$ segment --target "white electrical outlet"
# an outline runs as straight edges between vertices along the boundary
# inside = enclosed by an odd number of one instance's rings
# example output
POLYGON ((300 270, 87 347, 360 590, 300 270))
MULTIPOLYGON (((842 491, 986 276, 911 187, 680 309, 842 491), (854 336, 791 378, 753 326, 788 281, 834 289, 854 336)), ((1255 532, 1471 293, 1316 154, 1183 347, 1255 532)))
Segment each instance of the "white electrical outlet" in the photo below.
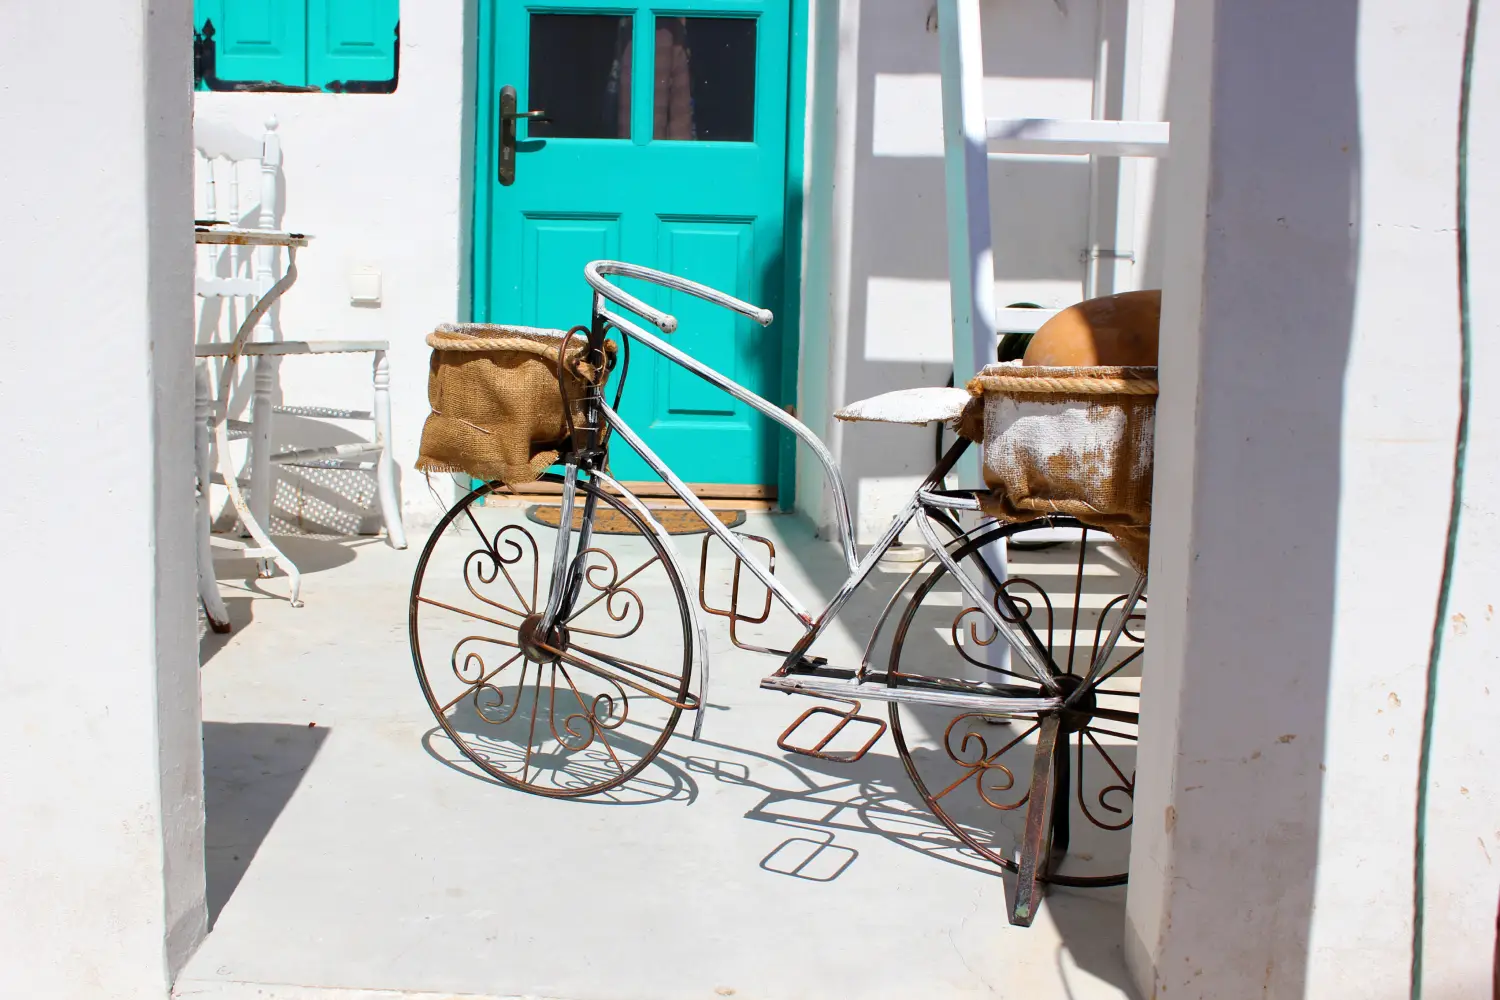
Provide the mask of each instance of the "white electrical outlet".
POLYGON ((380 270, 372 268, 359 268, 349 274, 350 304, 362 306, 379 306, 382 301, 382 275, 380 270))

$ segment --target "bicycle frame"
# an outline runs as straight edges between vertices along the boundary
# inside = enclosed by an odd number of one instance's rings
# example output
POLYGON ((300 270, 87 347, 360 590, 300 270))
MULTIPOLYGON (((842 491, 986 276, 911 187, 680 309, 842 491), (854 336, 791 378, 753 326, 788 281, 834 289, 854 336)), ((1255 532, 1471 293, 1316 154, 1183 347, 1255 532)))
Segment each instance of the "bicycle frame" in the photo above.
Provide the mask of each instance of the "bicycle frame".
MULTIPOLYGON (((970 534, 959 530, 951 512, 981 510, 973 492, 943 490, 942 484, 970 443, 961 438, 951 447, 863 559, 857 557, 845 485, 832 454, 813 431, 789 413, 671 345, 613 309, 611 303, 640 316, 666 334, 676 330, 677 320, 613 285, 605 275, 633 278, 692 295, 769 326, 772 313, 701 284, 660 271, 617 261, 600 260, 587 264, 584 275, 595 293, 588 342, 591 355, 602 358, 604 338, 612 328, 693 373, 787 429, 818 458, 830 483, 839 547, 850 574, 836 595, 815 616, 772 575, 604 399, 601 386, 584 399, 586 446, 566 465, 553 582, 546 614, 550 623, 569 608, 580 584, 576 572, 569 582, 571 524, 580 467, 617 488, 638 511, 646 506, 602 471, 603 424, 620 436, 805 628, 802 636, 787 653, 779 671, 761 682, 766 688, 847 701, 851 679, 862 697, 889 701, 920 702, 970 708, 996 714, 1031 714, 1052 711, 1070 704, 1053 676, 1047 651, 994 573, 980 560, 993 596, 987 599, 982 588, 956 562, 947 548, 970 534), (912 578, 935 560, 939 561, 1032 673, 1046 694, 1038 698, 1029 688, 976 682, 925 687, 898 687, 868 683, 868 648, 858 671, 821 670, 804 655, 913 520, 934 554, 912 572, 912 578), (943 523, 955 538, 945 545, 938 536, 933 522, 943 523)), ((1094 673, 1111 655, 1145 587, 1142 577, 1133 589, 1118 623, 1090 665, 1094 673)), ((578 551, 588 548, 594 499, 587 499, 578 551)), ((707 649, 703 649, 700 692, 707 686, 707 649)), ((877 635, 895 601, 895 596, 873 628, 877 635)))

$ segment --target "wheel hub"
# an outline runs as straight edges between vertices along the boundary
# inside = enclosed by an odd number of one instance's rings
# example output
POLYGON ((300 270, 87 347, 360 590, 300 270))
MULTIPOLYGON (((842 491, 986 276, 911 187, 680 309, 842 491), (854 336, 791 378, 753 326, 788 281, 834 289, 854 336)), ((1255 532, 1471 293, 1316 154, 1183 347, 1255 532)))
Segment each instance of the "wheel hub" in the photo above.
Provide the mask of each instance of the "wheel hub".
MULTIPOLYGON (((1093 688, 1089 688, 1066 709, 1061 711, 1061 728, 1066 732, 1074 732, 1084 729, 1092 719, 1094 710, 1097 706, 1097 697, 1093 688)), ((1071 674, 1061 674, 1054 677, 1059 687, 1059 694, 1065 701, 1083 685, 1083 677, 1071 674)))
POLYGON ((541 664, 556 662, 560 658, 556 653, 540 647, 542 643, 559 652, 564 651, 568 648, 569 635, 566 627, 559 624, 545 631, 541 628, 543 616, 541 612, 529 616, 524 620, 518 630, 518 641, 521 651, 529 660, 541 664))

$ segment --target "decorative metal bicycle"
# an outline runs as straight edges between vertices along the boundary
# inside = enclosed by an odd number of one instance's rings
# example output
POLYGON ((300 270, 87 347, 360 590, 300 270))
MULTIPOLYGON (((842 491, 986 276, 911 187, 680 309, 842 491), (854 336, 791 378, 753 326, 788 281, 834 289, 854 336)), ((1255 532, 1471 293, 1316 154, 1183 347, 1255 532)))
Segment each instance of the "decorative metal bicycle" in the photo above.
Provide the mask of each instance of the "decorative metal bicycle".
MULTIPOLYGON (((1102 846, 1131 825, 1139 666, 1144 640, 1144 577, 1108 549, 1081 543, 1025 576, 1007 573, 1006 546, 1082 525, 1066 516, 1006 524, 980 517, 980 494, 943 485, 971 442, 960 436, 863 558, 856 551, 843 484, 831 454, 808 428, 784 411, 681 352, 619 311, 630 311, 670 335, 677 321, 610 283, 606 275, 638 279, 706 300, 767 326, 772 314, 705 286, 633 264, 596 260, 585 271, 595 293, 591 326, 553 335, 568 431, 556 457, 565 471, 541 477, 560 489, 560 516, 555 528, 515 518, 482 502, 505 486, 497 480, 473 490, 449 510, 433 531, 417 565, 410 604, 410 639, 422 689, 440 725, 467 758, 501 783, 545 796, 570 797, 625 790, 662 749, 685 712, 696 712, 694 737, 701 726, 709 672, 707 636, 670 538, 649 508, 606 472, 612 436, 623 438, 707 526, 699 574, 715 537, 734 553, 732 600, 723 608, 710 607, 700 575, 701 610, 727 619, 735 645, 782 657, 761 687, 820 699, 780 735, 780 748, 836 761, 858 761, 889 728, 904 767, 927 806, 968 852, 1019 875, 1011 920, 1030 924, 1043 883, 1100 887, 1124 883, 1125 853, 1102 846), (771 542, 726 528, 618 414, 632 341, 656 351, 788 429, 817 456, 829 476, 840 549, 850 575, 826 607, 813 614, 775 577, 771 542), (839 666, 809 652, 908 525, 915 525, 932 553, 892 593, 856 666, 839 666), (736 626, 767 621, 773 597, 789 611, 803 632, 785 651, 754 646, 740 639, 736 626), (562 378, 564 359, 581 358, 596 373, 607 370, 616 352, 605 347, 610 330, 620 333, 623 363, 611 406, 600 377, 584 382, 562 378), (740 608, 744 569, 767 589, 763 607, 740 608), (888 702, 888 722, 864 713, 863 702, 888 702), (889 658, 872 662, 888 626, 889 658), (817 740, 798 739, 817 722, 828 723, 817 740), (752 556, 746 544, 767 548, 765 563, 752 556)), ((964 390, 925 398, 939 410, 925 419, 953 416, 964 390)))

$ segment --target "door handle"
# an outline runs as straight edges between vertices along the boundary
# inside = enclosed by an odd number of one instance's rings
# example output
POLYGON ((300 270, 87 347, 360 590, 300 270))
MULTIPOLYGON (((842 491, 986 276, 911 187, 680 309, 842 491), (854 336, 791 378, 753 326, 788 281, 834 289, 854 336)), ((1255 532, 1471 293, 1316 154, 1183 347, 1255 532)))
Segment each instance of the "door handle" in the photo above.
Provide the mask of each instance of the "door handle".
POLYGON ((519 119, 531 119, 537 121, 550 121, 542 110, 519 111, 517 107, 517 92, 513 86, 507 85, 501 89, 499 98, 500 110, 500 136, 498 177, 500 185, 509 186, 515 182, 516 124, 519 119))

